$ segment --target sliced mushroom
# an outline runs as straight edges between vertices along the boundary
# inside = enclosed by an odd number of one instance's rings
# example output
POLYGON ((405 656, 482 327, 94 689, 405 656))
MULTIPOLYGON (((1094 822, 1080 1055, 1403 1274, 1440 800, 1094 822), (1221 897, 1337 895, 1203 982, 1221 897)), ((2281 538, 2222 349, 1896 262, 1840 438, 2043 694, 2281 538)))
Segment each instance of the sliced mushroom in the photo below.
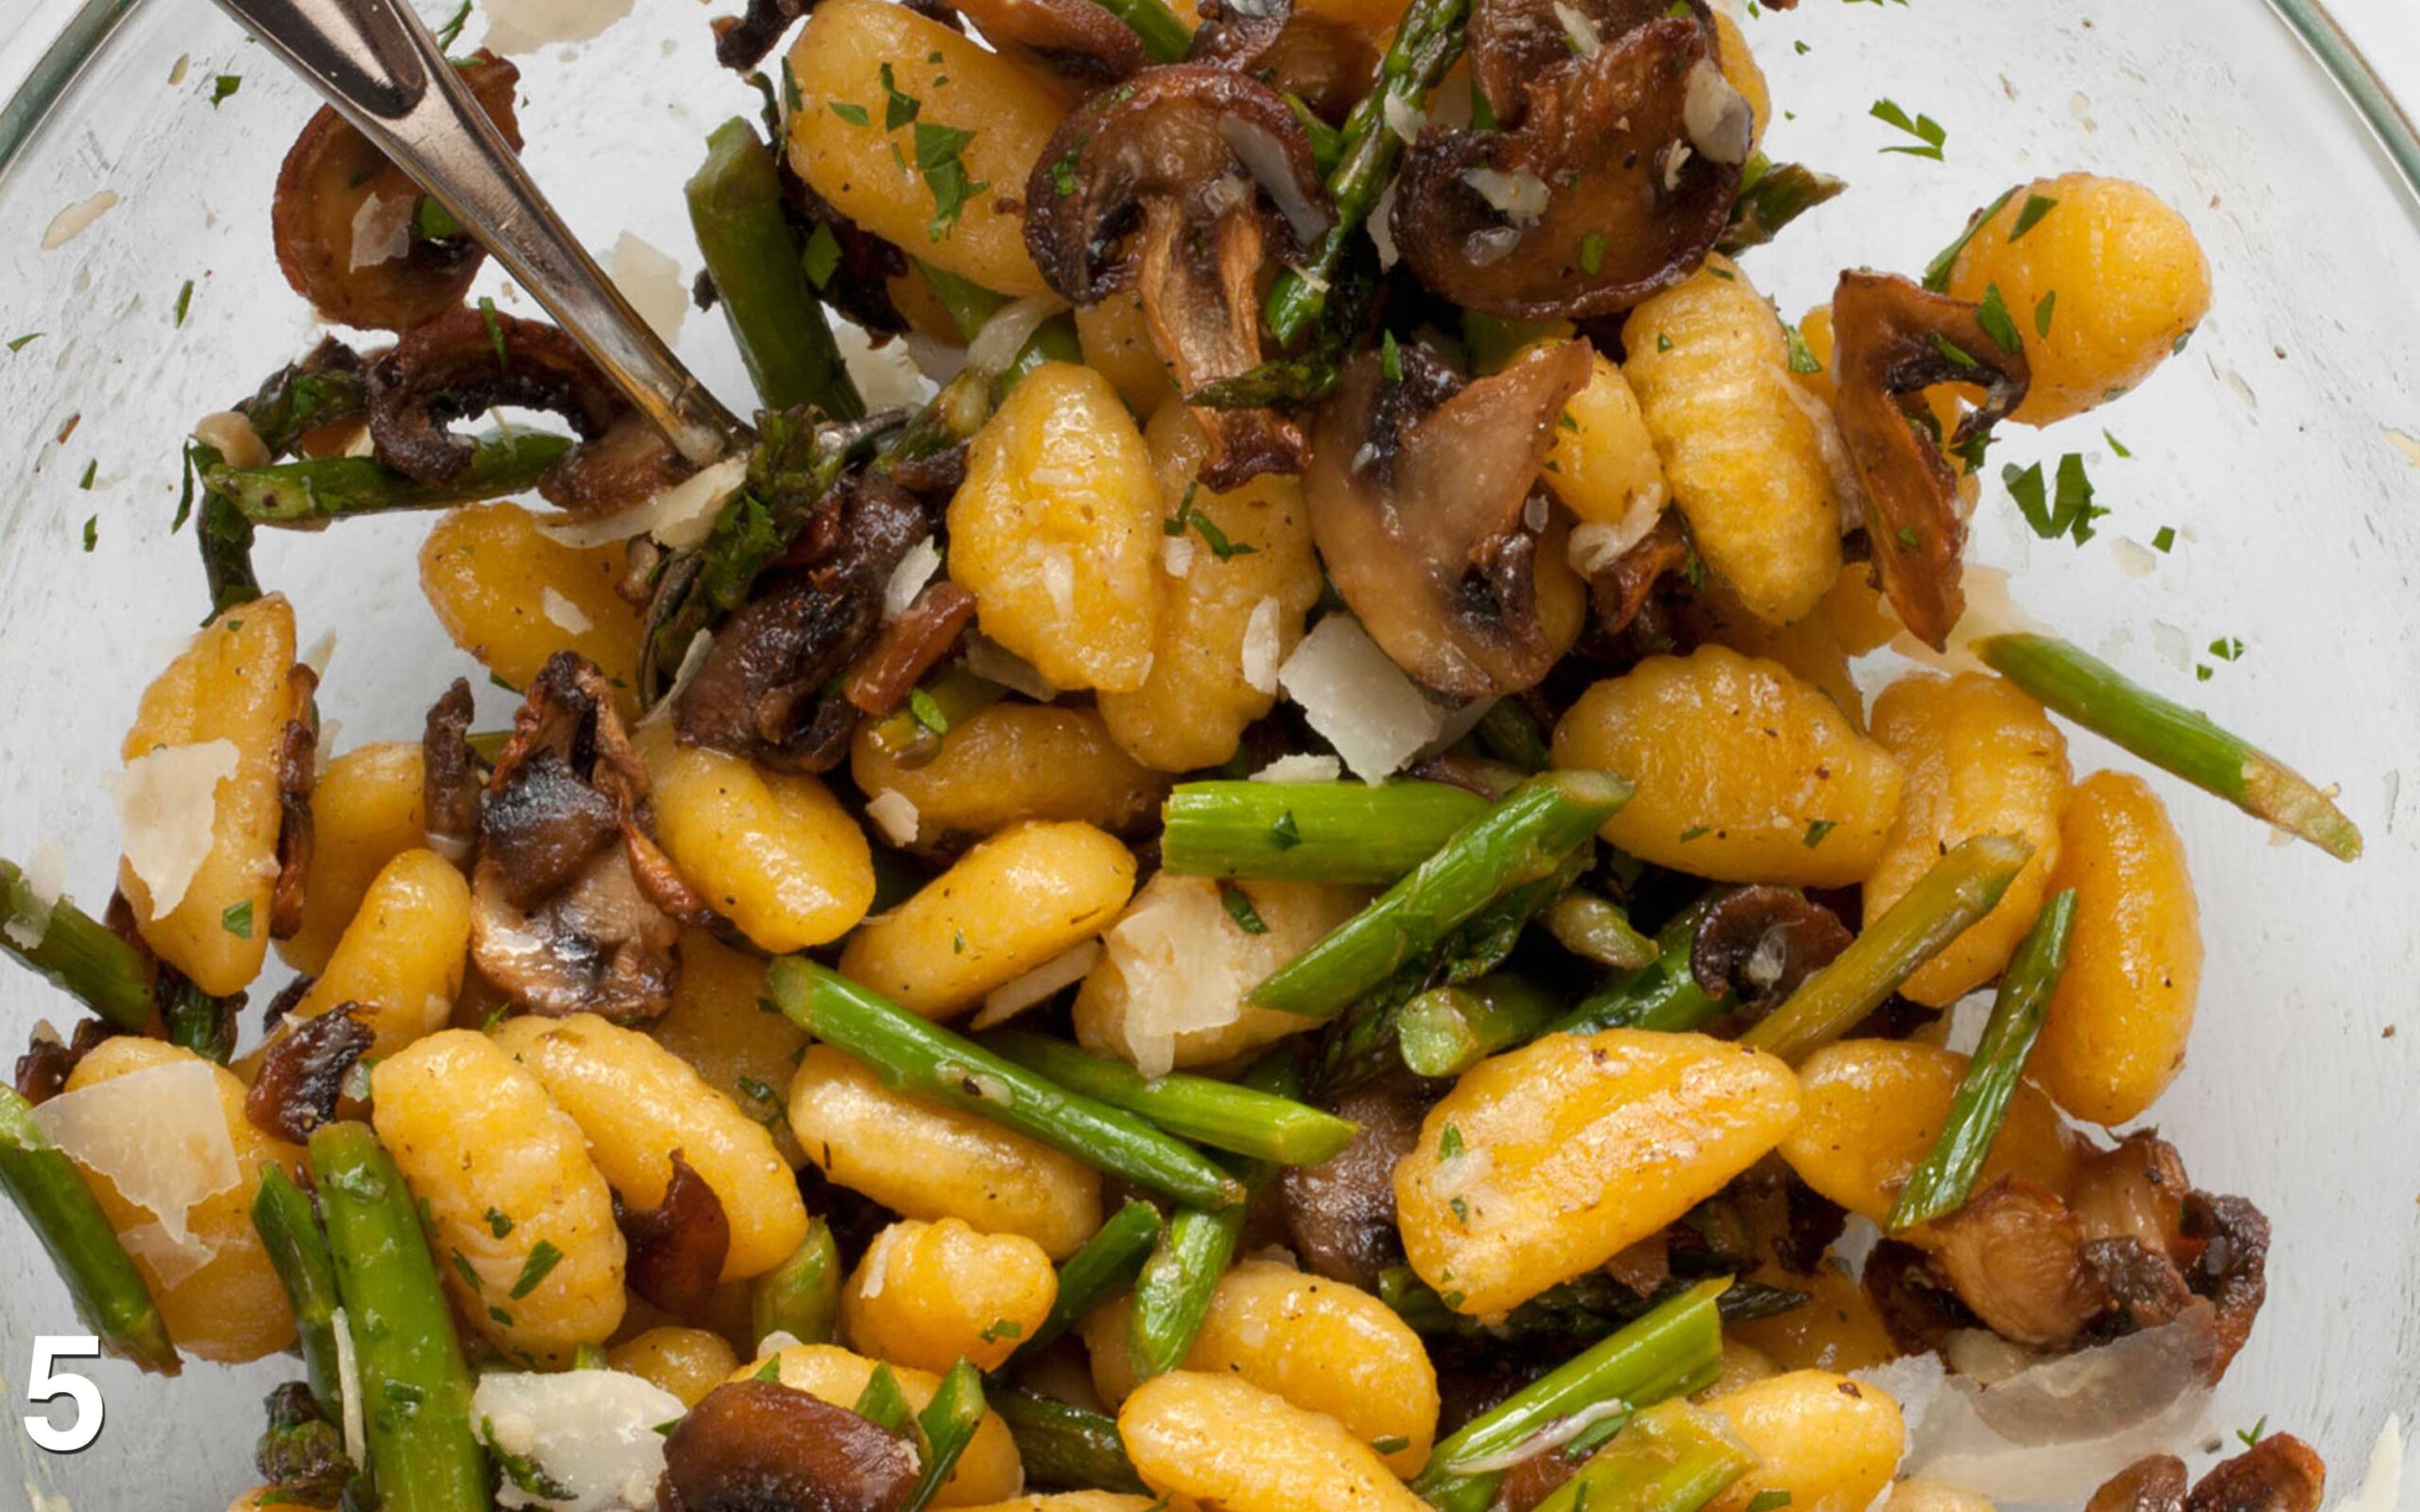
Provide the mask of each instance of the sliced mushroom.
MULTIPOLYGON (((1257 280, 1270 259, 1298 257, 1333 224, 1307 135, 1283 96, 1250 76, 1213 64, 1186 63, 1150 69, 1071 113, 1045 146, 1026 190, 1027 248, 1056 293, 1083 306, 1130 283, 1137 287, 1155 347, 1183 392, 1243 373, 1261 361, 1257 280)), ((1262 472, 1297 472, 1303 461, 1301 428, 1270 410, 1217 410, 1196 405, 1194 413, 1212 441, 1203 485, 1223 491, 1262 472)))
MULTIPOLYGON (((1641 615, 1659 581, 1685 571, 1691 548, 1677 510, 1667 509, 1648 534, 1609 561, 1587 572, 1592 616, 1596 629, 1609 639, 1622 636, 1641 615)), ((1580 531, 1574 531, 1575 553, 1580 549, 1580 531)))
POLYGON ((680 925, 642 892, 624 847, 601 850, 574 883, 532 911, 513 906, 496 863, 482 859, 473 872, 471 958, 487 980, 529 1011, 554 1017, 590 1011, 622 1022, 652 1020, 669 1008, 677 971, 673 951, 680 925))
POLYGON ((78 1063, 98 1044, 121 1032, 99 1018, 88 1018, 77 1023, 72 1040, 62 1042, 46 1022, 39 1022, 30 1037, 26 1052, 15 1062, 12 1083, 20 1095, 36 1106, 60 1093, 78 1063))
POLYGON ((1923 389, 1946 383, 1979 385, 1985 391, 1983 404, 1962 419, 1951 443, 1964 447, 2022 403, 2031 380, 2024 350, 2006 351, 1980 322, 1978 306, 1928 291, 1902 277, 1854 270, 1841 274, 1832 306, 1837 344, 1833 366, 1841 434, 1867 495, 1867 536, 1879 580, 1903 624, 1921 640, 1940 650, 1963 610, 1960 563, 1965 531, 1956 490, 1957 476, 1930 428, 1933 417, 1922 405, 1923 389))
POLYGON ((340 455, 359 434, 368 403, 361 356, 340 339, 327 335, 299 361, 282 368, 263 382, 252 397, 239 403, 234 409, 251 422, 263 447, 274 457, 297 453, 316 458, 340 455))
POLYGON ((374 1030, 359 1014, 360 1004, 348 1001, 319 1016, 300 1022, 266 1045, 256 1078, 245 1100, 248 1121, 272 1137, 296 1143, 304 1143, 315 1128, 334 1116, 347 1074, 376 1040, 374 1030))
POLYGON ((1689 971, 1710 997, 1735 999, 1745 1013, 1757 1019, 1844 950, 1854 936, 1839 917, 1792 887, 1755 885, 1728 890, 1711 902, 1692 939, 1689 971))
POLYGON ((310 799, 317 774, 318 720, 313 701, 319 680, 318 672, 299 662, 289 669, 287 681, 299 717, 287 721, 281 733, 276 761, 281 822, 276 846, 278 872, 272 890, 268 925, 271 938, 288 939, 302 928, 303 901, 314 848, 314 818, 310 799))
POLYGON ((878 718, 899 708, 927 673, 954 651, 976 610, 975 596, 956 583, 938 579, 925 586, 901 616, 884 628, 851 670, 844 696, 862 713, 878 718))
MULTIPOLYGON (((272 207, 272 232, 279 264, 289 284, 332 323, 403 333, 458 307, 485 258, 480 246, 465 233, 425 238, 415 224, 424 195, 418 184, 331 108, 323 107, 313 115, 282 163, 272 207)), ((512 104, 520 75, 513 64, 483 49, 458 68, 472 94, 515 153, 522 146, 512 104)))
POLYGON ((1719 51, 1719 35, 1703 0, 1685 0, 1677 12, 1668 0, 1473 0, 1467 26, 1468 54, 1472 81, 1500 128, 1519 126, 1529 105, 1530 87, 1543 78, 1619 41, 1650 23, 1669 17, 1696 24, 1704 33, 1710 58, 1719 51))
POLYGON ((2279 1433, 2264 1435, 2247 1451, 2223 1461, 2204 1475, 2185 1500, 2185 1512, 2318 1512, 2325 1489, 2325 1461, 2306 1443, 2292 1435, 2279 1433))
POLYGON ((1332 124, 1338 124, 1369 91, 1378 56, 1361 30, 1327 17, 1297 10, 1290 0, 1205 0, 1198 7, 1201 17, 1187 53, 1187 61, 1212 63, 1254 76, 1332 124))
POLYGON ((1737 196, 1745 154, 1725 163, 1693 140, 1689 126, 1692 81, 1718 71, 1707 28, 1693 15, 1654 20, 1525 79, 1527 105, 1512 129, 1429 131, 1409 152, 1389 221, 1402 258, 1428 287, 1464 306, 1512 318, 1589 318, 1615 314, 1689 275, 1721 233, 1737 196))
POLYGON ((896 1512, 908 1500, 918 1475, 918 1459, 910 1442, 856 1414, 775 1382, 752 1380, 718 1385, 681 1418, 665 1439, 665 1473, 656 1496, 663 1512, 896 1512))
POLYGON ((710 23, 717 64, 744 76, 759 67, 792 25, 805 16, 813 6, 813 0, 748 0, 744 14, 737 17, 717 17, 710 23))
POLYGON ((2056 1349, 2069 1347, 2107 1303, 2106 1295, 2082 1256, 2082 1228, 2056 1194, 2020 1179, 2005 1177, 1936 1223, 1934 1260, 1962 1301, 1998 1336, 2021 1344, 2056 1349))
POLYGON ((2183 1207, 2191 1186, 2177 1151, 2154 1133, 2144 1131, 2131 1135, 2111 1149, 2095 1153, 2083 1161, 2066 1201, 2076 1213, 2087 1240, 2128 1238, 2180 1265, 2191 1258, 2183 1231, 2183 1207))
POLYGON ((1934 1271, 1925 1251, 1901 1240, 1881 1239, 1869 1254, 1860 1274, 1860 1283, 1898 1349, 1910 1354, 1941 1350, 1956 1331, 1976 1328, 1978 1320, 1934 1271))
POLYGON ((458 678, 428 712, 424 724, 423 790, 424 830, 430 848, 458 864, 468 858, 478 837, 484 774, 479 758, 466 739, 475 714, 473 696, 467 679, 458 678))
POLYGON ((2201 1253, 2187 1272, 2187 1282, 2195 1294, 2210 1300, 2216 1310, 2217 1352, 2208 1377, 2214 1383, 2221 1378, 2245 1342, 2266 1297, 2265 1262, 2270 1243, 2270 1227, 2264 1215, 2246 1198, 2195 1192, 2187 1196, 2183 1210, 2184 1237, 2202 1246, 2201 1253))
POLYGON ((685 1316, 703 1305, 718 1282, 727 1258, 731 1229, 728 1216, 717 1194, 687 1161, 683 1151, 675 1148, 669 1155, 670 1174, 663 1198, 654 1208, 629 1210, 615 1197, 616 1223, 628 1245, 628 1278, 631 1290, 658 1308, 685 1316))
POLYGON ((2188 1479, 2184 1462, 2170 1454, 2149 1455, 2129 1465, 2097 1489, 2086 1503, 2085 1512, 2185 1512, 2188 1479))
POLYGON ((1089 0, 947 0, 950 6, 968 19, 991 41, 1028 48, 1067 71, 1098 78, 1122 79, 1145 68, 1150 62, 1139 34, 1107 9, 1089 0))
POLYGON ((1394 1072, 1356 1088, 1336 1100, 1332 1111, 1357 1125, 1357 1131, 1341 1152, 1320 1165, 1288 1168, 1278 1183, 1280 1209, 1305 1266, 1315 1273, 1374 1291, 1381 1270, 1403 1262, 1392 1177, 1395 1165, 1414 1148, 1428 1101, 1421 1080, 1398 1067, 1394 1072))
POLYGON ((571 450, 540 479, 539 491, 547 502, 575 515, 598 516, 650 498, 686 477, 695 470, 650 421, 634 409, 624 412, 600 434, 571 450))
POLYGON ((2087 1238, 2082 1245, 2080 1254, 2107 1299, 2108 1315, 2100 1326, 2118 1335, 2168 1324, 2189 1308, 2207 1305, 2193 1295, 2184 1275, 2166 1253, 2130 1235, 2111 1238, 2087 1238))
POLYGON ((1335 586, 1394 663, 1438 692, 1466 699, 1510 694, 1535 685, 1575 639, 1582 612, 1582 586, 1530 500, 1563 405, 1586 382, 1591 357, 1587 342, 1541 346, 1501 372, 1453 389, 1451 376, 1420 347, 1402 352, 1403 381, 1388 379, 1377 353, 1364 352, 1348 363, 1337 392, 1317 418, 1304 484, 1316 542, 1335 586))
POLYGON ((792 555, 804 563, 767 576, 753 598, 727 620, 680 696, 675 713, 682 741, 754 758, 786 770, 827 771, 843 757, 858 713, 843 696, 825 689, 858 658, 879 629, 885 592, 903 557, 931 532, 925 506, 877 473, 860 473, 847 483, 835 506, 808 526, 792 555))

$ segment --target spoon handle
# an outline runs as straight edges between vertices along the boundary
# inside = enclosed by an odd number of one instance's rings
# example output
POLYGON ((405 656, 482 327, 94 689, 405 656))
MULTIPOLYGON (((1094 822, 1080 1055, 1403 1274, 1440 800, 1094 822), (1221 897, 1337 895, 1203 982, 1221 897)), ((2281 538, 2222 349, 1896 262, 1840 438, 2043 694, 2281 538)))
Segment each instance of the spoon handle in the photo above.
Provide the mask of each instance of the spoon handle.
POLYGON ((735 448, 744 432, 739 422, 642 321, 558 215, 471 95, 407 0, 216 0, 220 7, 304 77, 334 107, 433 197, 525 286, 686 458, 702 466, 735 448))

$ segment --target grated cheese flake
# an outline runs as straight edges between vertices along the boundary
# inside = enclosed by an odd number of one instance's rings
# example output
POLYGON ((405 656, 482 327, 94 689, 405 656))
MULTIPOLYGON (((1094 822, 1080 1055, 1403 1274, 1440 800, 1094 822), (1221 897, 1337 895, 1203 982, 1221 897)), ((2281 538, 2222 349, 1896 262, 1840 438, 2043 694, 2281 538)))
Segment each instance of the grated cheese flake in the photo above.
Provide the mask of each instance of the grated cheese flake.
POLYGON ((538 533, 560 544, 583 549, 649 535, 669 547, 692 546, 704 539, 717 511, 745 486, 749 458, 741 454, 712 464, 638 505, 598 517, 548 519, 538 524, 538 533))
POLYGON ((920 824, 920 814, 912 800, 896 789, 884 788, 869 800, 865 807, 866 816, 874 822, 888 841, 895 847, 907 847, 916 840, 920 824))
POLYGON ((1256 603, 1247 620, 1239 646, 1240 667, 1244 681, 1257 693, 1273 697, 1278 688, 1278 663, 1281 658, 1278 624, 1280 606, 1274 596, 1265 596, 1256 603))
POLYGON ((150 1212, 165 1243, 182 1247, 194 1240, 187 1219, 190 1208, 237 1185, 242 1177, 217 1088, 218 1069, 196 1056, 136 1071, 52 1097, 33 1109, 31 1117, 45 1138, 85 1170, 107 1178, 127 1200, 150 1212))
POLYGON ((418 205, 417 197, 401 194, 388 197, 368 196, 356 209, 350 227, 349 272, 375 266, 403 258, 409 251, 411 228, 418 205))
POLYGON ((1311 728, 1328 742, 1354 774, 1374 786, 1443 730, 1443 714, 1350 615, 1332 612, 1315 626, 1279 667, 1279 682, 1288 696, 1303 709, 1311 728))
POLYGON ((25 906, 0 920, 0 934, 25 951, 37 949, 45 936, 57 903, 61 895, 66 868, 65 855, 56 839, 45 836, 39 842, 21 870, 25 906))
POLYGON ((908 549, 885 585, 882 617, 884 623, 890 623, 904 615, 925 586, 941 569, 942 558, 937 546, 928 536, 908 549))
POLYGON ((472 1427, 484 1443, 528 1462, 565 1496, 543 1497, 508 1475, 498 1488, 497 1503, 505 1508, 544 1507, 555 1512, 614 1512, 618 1509, 651 1507, 665 1467, 665 1437, 656 1427, 682 1417, 687 1409, 679 1398, 639 1376, 616 1370, 592 1368, 545 1373, 498 1371, 480 1376, 471 1402, 472 1427))
POLYGON ((212 848, 218 782, 234 778, 240 763, 234 743, 223 737, 199 744, 163 747, 128 762, 122 770, 103 780, 119 815, 125 859, 149 894, 150 917, 156 920, 175 911, 212 848))
POLYGON ((667 346, 676 345, 690 304, 689 290, 683 281, 680 264, 656 247, 625 230, 618 237, 609 256, 609 278, 641 318, 667 346))
POLYGON ((572 635, 582 635, 594 627, 594 621, 579 606, 550 584, 543 589, 541 601, 543 613, 547 620, 572 635))
POLYGON ((1339 781, 1342 775, 1342 764, 1334 755, 1296 753, 1281 757, 1251 775, 1249 781, 1287 784, 1318 783, 1339 781))
POLYGON ((1045 1001, 1088 975, 1104 953, 1098 938, 1082 942, 990 991, 969 1026, 976 1031, 986 1030, 1045 1001))

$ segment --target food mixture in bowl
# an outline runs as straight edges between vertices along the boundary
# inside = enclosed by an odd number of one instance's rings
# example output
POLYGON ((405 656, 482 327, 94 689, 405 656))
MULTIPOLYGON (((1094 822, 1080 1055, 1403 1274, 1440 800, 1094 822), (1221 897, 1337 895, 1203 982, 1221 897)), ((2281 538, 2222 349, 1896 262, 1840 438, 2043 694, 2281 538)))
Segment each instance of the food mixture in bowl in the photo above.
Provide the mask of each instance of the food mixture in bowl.
MULTIPOLYGON (((279 171, 271 233, 285 277, 337 335, 192 428, 180 518, 200 545, 203 628, 146 691, 109 788, 124 825, 116 894, 95 918, 34 856, 0 865, 0 943, 88 1014, 35 1037, 0 1098, 0 1175, 108 1349, 154 1371, 296 1353, 301 1378, 270 1395, 248 1508, 918 1509, 1546 1512, 1975 1512, 1993 1486, 1928 1466, 2100 1456, 2092 1512, 2316 1512, 2324 1467, 2283 1423, 2188 1483, 2200 1408, 2261 1311, 2269 1224, 2140 1122, 2185 1063, 2203 963, 2195 889, 2164 803, 2134 770, 2076 771, 2065 730, 2078 727, 2348 862, 2360 833, 2293 769, 2057 637, 1967 614, 1960 554, 1996 430, 2088 421, 2183 350, 2214 293, 2189 224, 2144 187, 2084 173, 1974 186, 1980 209, 1917 277, 1860 268, 1789 324, 1753 282, 1842 181, 1765 152, 1773 106, 1738 26, 1699 0, 1424 0, 1384 5, 1050 0, 759 0, 715 28, 738 103, 686 191, 699 249, 760 403, 743 453, 692 466, 560 330, 468 299, 485 256, 445 210, 329 110, 304 126, 279 171), (329 749, 293 610, 251 566, 254 533, 431 509, 420 584, 445 631, 523 701, 509 729, 476 729, 469 684, 432 678, 424 739, 329 749), (870 408, 833 335, 833 316, 914 352, 931 397, 870 408), (293 976, 247 1025, 271 946, 293 976)), ((2037 533, 2087 540, 2100 511, 2078 456, 2003 474, 2037 533)), ((483 50, 457 66, 514 146, 515 66, 483 50)), ((1910 152, 1939 154, 1939 128, 1891 110, 1910 152)))

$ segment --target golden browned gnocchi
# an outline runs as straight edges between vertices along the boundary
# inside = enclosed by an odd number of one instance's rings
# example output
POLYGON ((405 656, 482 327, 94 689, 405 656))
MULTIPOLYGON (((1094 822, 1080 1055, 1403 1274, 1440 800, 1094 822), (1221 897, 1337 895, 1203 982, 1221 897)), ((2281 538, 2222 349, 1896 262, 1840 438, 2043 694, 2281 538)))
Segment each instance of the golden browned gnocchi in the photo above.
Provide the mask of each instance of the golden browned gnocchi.
POLYGON ((1152 340, 1139 294, 1132 290, 1118 290, 1072 312, 1086 365, 1109 378, 1128 405, 1139 415, 1151 416, 1174 390, 1174 383, 1152 340))
MULTIPOLYGON (((1023 1489, 1024 1470, 1015 1443, 998 1414, 986 1410, 949 1479, 936 1494, 935 1504, 944 1506, 977 1505, 1013 1497, 1023 1489)), ((796 1345, 780 1349, 771 1359, 778 1383, 840 1407, 856 1405, 878 1363, 835 1345, 796 1345)), ((930 1402, 941 1383, 937 1374, 899 1365, 891 1371, 911 1410, 921 1412, 930 1402)), ((730 1378, 735 1381, 756 1379, 765 1362, 745 1365, 730 1378)))
POLYGON ((763 960, 726 946, 703 930, 684 931, 676 949, 680 971, 669 1010, 648 1029, 658 1044, 688 1063, 711 1086, 772 1132, 786 1160, 794 1167, 804 1160, 783 1115, 781 1095, 806 1043, 806 1035, 780 1013, 765 1011, 766 968, 763 960))
POLYGON ((1377 1452, 1334 1418, 1292 1405, 1285 1398, 1235 1377, 1178 1369, 1146 1383, 1127 1399, 1118 1415, 1118 1429, 1137 1471, 1153 1490, 1239 1512, 1289 1512, 1305 1506, 1355 1508, 1358 1512, 1419 1512, 1427 1505, 1396 1477, 1377 1452))
POLYGON ((642 1377, 692 1407, 736 1368, 737 1357, 730 1343, 721 1334, 697 1328, 659 1325, 610 1348, 605 1358, 611 1368, 642 1377))
POLYGON ((419 743, 396 741, 361 746, 336 757, 318 774, 311 795, 313 847, 299 927, 292 936, 276 942, 279 956, 300 972, 315 975, 322 971, 377 875, 399 854, 426 844, 423 800, 424 767, 419 743))
POLYGON ((629 702, 642 634, 638 612, 614 591, 628 571, 628 549, 619 545, 574 548, 546 537, 530 512, 512 503, 496 503, 458 508, 441 517, 423 544, 420 558, 422 590, 454 643, 514 688, 527 687, 555 652, 572 649, 596 664, 629 702))
POLYGON ((471 893, 459 870, 431 850, 414 848, 398 854, 378 872, 320 975, 292 1011, 296 1019, 312 1019, 350 1002, 373 1033, 372 1056, 389 1055, 446 1024, 464 982, 471 929, 471 893))
POLYGON ((876 1234, 841 1294, 841 1322, 848 1342, 862 1353, 895 1364, 942 1373, 961 1358, 987 1371, 998 1368, 1048 1315, 1059 1286, 1049 1257, 1039 1245, 1022 1235, 979 1233, 956 1217, 932 1223, 905 1219, 876 1234))
MULTIPOLYGON (((1646 534, 1671 497, 1663 466, 1635 395, 1617 363, 1592 352, 1588 382, 1566 404, 1543 471, 1545 483, 1581 523, 1582 533, 1592 527, 1625 546, 1646 534)), ((1579 555, 1588 558, 1592 536, 1576 532, 1579 555)))
POLYGON ((1798 1370, 1762 1380, 1707 1400, 1706 1409, 1725 1419, 1760 1463, 1709 1504, 1719 1512, 1741 1512, 1762 1492, 1788 1491, 1791 1506, 1814 1512, 1863 1512, 1891 1484, 1904 1449, 1905 1426, 1896 1401, 1879 1387, 1827 1371, 1798 1370))
POLYGON ((1006 699, 953 722, 928 760, 913 765, 882 749, 871 725, 861 726, 852 747, 851 777, 869 799, 894 792, 914 810, 914 830, 907 840, 919 850, 988 835, 1023 820, 1078 821, 1115 833, 1127 833, 1153 815, 1168 782, 1120 748, 1097 710, 1006 699))

